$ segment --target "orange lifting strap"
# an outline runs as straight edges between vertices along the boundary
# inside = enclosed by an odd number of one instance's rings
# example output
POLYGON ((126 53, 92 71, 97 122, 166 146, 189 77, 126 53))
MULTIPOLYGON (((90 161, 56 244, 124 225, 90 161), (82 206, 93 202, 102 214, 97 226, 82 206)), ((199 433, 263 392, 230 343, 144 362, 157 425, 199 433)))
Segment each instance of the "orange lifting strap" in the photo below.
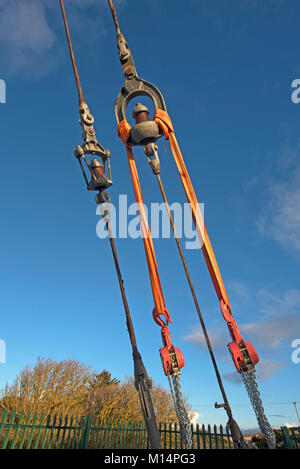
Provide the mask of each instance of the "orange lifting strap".
POLYGON ((160 281, 152 238, 145 211, 143 201, 139 178, 133 154, 131 147, 127 145, 127 142, 131 127, 125 119, 118 124, 118 135, 126 146, 127 155, 132 179, 135 196, 138 207, 140 217, 142 233, 150 279, 153 296, 156 312, 159 315, 165 316, 168 322, 173 323, 166 308, 160 281))
POLYGON ((202 244, 202 249, 209 272, 217 294, 220 301, 223 300, 226 305, 230 308, 229 302, 225 288, 208 234, 206 229, 201 211, 198 208, 198 202, 187 170, 177 141, 175 135, 171 119, 166 111, 160 109, 156 109, 154 119, 162 130, 165 136, 169 140, 174 159, 178 169, 185 192, 192 211, 193 219, 199 240, 202 244))
MULTIPOLYGON (((227 324, 232 340, 228 345, 229 349, 238 372, 245 371, 253 367, 259 360, 256 351, 250 343, 243 341, 236 322, 233 317, 230 305, 225 288, 214 253, 209 238, 193 187, 181 153, 175 136, 173 126, 170 118, 167 112, 161 109, 156 108, 154 119, 161 129, 166 138, 169 139, 171 148, 190 207, 192 212, 192 216, 208 269, 219 300, 222 314, 227 324)), ((144 209, 142 195, 138 176, 134 158, 131 147, 127 144, 132 126, 124 119, 118 124, 118 135, 126 146, 128 159, 133 183, 136 200, 139 205, 139 210, 144 243, 153 295, 155 306, 153 313, 154 320, 162 327, 162 336, 164 323, 158 316, 164 315, 168 322, 172 322, 165 305, 158 273, 154 249, 151 235, 144 209)), ((167 337, 163 337, 164 344, 167 337)))
MULTIPOLYGON (((162 130, 165 136, 169 140, 171 148, 181 179, 186 195, 192 211, 192 215, 199 240, 202 245, 202 249, 207 266, 220 303, 221 299, 231 311, 229 302, 225 288, 208 234, 204 222, 202 214, 198 207, 198 202, 187 170, 178 144, 174 132, 172 122, 167 112, 157 108, 155 112, 154 119, 162 130)), ((118 129, 119 136, 127 148, 127 153, 131 171, 131 175, 136 169, 132 154, 131 148, 127 146, 127 142, 131 127, 127 120, 123 119, 119 124, 118 129)))

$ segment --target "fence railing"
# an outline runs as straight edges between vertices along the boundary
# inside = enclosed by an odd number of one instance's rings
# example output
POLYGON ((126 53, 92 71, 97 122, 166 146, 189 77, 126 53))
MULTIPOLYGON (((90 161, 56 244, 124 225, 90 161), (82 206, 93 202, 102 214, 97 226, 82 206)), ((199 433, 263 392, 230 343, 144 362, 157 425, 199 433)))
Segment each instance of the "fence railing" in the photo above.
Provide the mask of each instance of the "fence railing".
MULTIPOLYGON (((143 449, 150 449, 149 441, 144 424, 124 421, 103 421, 88 415, 84 417, 52 415, 19 412, 21 413, 4 411, 0 419, 0 449, 7 449, 143 449)), ((193 449, 229 449, 234 447, 231 435, 227 427, 217 426, 191 425, 193 438, 193 449)), ((163 449, 183 449, 184 447, 179 428, 177 424, 160 424, 159 428, 163 449)), ((284 447, 291 449, 300 449, 300 427, 294 428, 281 427, 284 447)))
POLYGON ((300 449, 300 427, 289 428, 285 427, 281 427, 281 429, 283 437, 284 447, 290 449, 300 449))
MULTIPOLYGON (((82 418, 71 416, 64 417, 56 415, 51 416, 20 412, 19 415, 15 412, 9 414, 5 410, 0 420, 0 449, 7 449, 128 449, 145 449, 150 448, 148 437, 144 424, 120 421, 102 421, 89 415, 82 418)), ((195 449, 206 449, 219 448, 224 449, 233 447, 232 438, 228 430, 221 427, 192 425, 193 440, 195 449)), ((159 428, 163 449, 180 449, 184 448, 178 424, 160 424, 159 428)))

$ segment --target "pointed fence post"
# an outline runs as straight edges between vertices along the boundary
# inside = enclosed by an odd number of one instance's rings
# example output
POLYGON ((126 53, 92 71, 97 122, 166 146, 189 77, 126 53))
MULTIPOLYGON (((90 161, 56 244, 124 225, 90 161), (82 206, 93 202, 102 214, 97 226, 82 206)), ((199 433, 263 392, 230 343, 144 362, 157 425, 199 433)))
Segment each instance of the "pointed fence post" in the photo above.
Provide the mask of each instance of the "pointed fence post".
POLYGON ((90 415, 86 415, 85 418, 82 436, 80 449, 88 449, 89 445, 89 439, 91 424, 91 417, 90 415))
POLYGON ((284 426, 285 427, 281 427, 281 429, 283 437, 284 444, 285 448, 292 449, 293 447, 292 442, 290 438, 290 434, 288 428, 284 426))

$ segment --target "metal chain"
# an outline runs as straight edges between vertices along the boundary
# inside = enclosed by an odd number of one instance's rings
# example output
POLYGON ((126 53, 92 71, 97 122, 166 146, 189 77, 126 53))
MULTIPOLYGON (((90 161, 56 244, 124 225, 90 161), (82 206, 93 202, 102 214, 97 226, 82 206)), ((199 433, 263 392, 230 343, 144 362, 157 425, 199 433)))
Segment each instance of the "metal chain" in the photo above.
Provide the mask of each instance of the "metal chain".
POLYGON ((171 375, 173 383, 173 387, 169 375, 168 377, 171 393, 174 403, 176 412, 180 427, 181 432, 185 445, 187 449, 193 449, 193 442, 191 426, 185 405, 183 399, 181 389, 180 379, 180 375, 171 375))
POLYGON ((276 448, 276 439, 275 434, 266 417, 258 388, 258 385, 256 381, 255 372, 242 372, 241 376, 250 399, 252 405, 257 418, 258 423, 261 431, 267 442, 269 448, 274 449, 276 448))

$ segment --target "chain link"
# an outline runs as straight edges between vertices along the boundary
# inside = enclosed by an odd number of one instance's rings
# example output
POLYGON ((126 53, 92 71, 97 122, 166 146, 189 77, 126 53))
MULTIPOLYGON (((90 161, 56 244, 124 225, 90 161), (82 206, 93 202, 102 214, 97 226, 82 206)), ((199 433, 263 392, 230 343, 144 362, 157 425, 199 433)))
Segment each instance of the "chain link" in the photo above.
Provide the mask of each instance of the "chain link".
POLYGON ((171 393, 174 403, 176 412, 180 427, 181 432, 185 445, 187 449, 193 449, 193 440, 191 426, 186 408, 183 400, 180 381, 180 375, 171 375, 173 383, 173 386, 169 375, 168 377, 171 393))
POLYGON ((255 372, 242 372, 241 376, 250 399, 252 405, 257 418, 258 423, 262 433, 266 440, 269 448, 276 449, 276 439, 275 434, 269 423, 265 414, 263 406, 255 376, 255 372))

